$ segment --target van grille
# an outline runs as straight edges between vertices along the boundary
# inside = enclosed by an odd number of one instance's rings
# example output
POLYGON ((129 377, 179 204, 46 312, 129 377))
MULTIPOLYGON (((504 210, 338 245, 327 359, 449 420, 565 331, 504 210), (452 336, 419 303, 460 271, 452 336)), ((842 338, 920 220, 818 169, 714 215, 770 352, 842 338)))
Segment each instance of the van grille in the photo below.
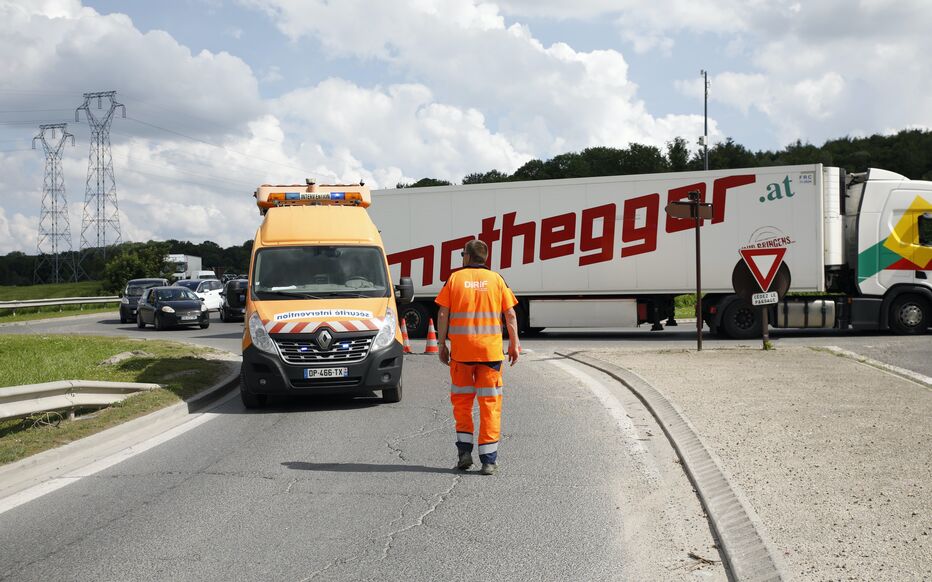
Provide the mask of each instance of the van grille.
POLYGON ((302 339, 275 339, 283 360, 287 363, 297 365, 315 365, 344 364, 360 362, 366 358, 370 349, 374 336, 350 338, 335 337, 329 350, 322 350, 312 338, 302 339))

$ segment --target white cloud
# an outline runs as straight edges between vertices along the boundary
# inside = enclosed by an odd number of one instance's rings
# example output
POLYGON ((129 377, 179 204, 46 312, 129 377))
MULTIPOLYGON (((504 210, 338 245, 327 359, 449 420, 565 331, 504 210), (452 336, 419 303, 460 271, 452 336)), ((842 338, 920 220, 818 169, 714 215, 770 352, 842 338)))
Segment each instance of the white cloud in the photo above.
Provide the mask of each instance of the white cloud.
POLYGON ((545 157, 594 145, 624 146, 633 141, 659 145, 677 135, 694 135, 702 117, 671 115, 657 119, 636 96, 637 87, 628 77, 628 65, 621 53, 613 50, 577 51, 565 43, 543 44, 521 23, 509 24, 495 5, 474 3, 470 0, 422 0, 392 3, 376 3, 352 0, 338 2, 282 0, 242 0, 249 5, 260 7, 273 17, 280 29, 294 40, 307 36, 318 40, 332 56, 379 60, 429 89, 438 105, 481 111, 490 132, 508 139, 514 149, 545 157), (366 23, 362 34, 359 23, 366 23))

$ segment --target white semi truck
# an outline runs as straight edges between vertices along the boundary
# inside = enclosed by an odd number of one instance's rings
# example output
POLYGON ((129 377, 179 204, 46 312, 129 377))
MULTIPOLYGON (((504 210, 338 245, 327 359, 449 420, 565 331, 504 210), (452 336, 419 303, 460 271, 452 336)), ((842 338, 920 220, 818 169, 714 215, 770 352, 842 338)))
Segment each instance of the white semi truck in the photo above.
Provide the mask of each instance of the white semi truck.
POLYGON ((740 250, 758 249, 755 267, 761 276, 776 281, 792 294, 766 310, 773 327, 888 329, 898 333, 927 333, 932 317, 932 182, 916 181, 882 169, 848 175, 841 168, 806 165, 387 190, 374 191, 373 219, 380 227, 394 278, 413 277, 415 301, 401 309, 412 336, 422 337, 436 308, 433 300, 452 270, 461 266, 460 251, 467 240, 478 237, 490 246, 490 267, 500 272, 519 298, 519 321, 522 332, 535 332, 545 328, 625 327, 649 323, 656 329, 674 322, 674 296, 695 291, 695 221, 668 217, 664 207, 698 190, 702 201, 713 204, 713 217, 701 223, 703 318, 711 330, 736 338, 750 338, 761 333, 761 311, 736 294, 733 286, 750 272, 740 250))
POLYGON ((198 278, 202 270, 202 261, 201 257, 192 256, 181 254, 170 254, 166 255, 165 262, 172 266, 172 278, 175 280, 198 278))

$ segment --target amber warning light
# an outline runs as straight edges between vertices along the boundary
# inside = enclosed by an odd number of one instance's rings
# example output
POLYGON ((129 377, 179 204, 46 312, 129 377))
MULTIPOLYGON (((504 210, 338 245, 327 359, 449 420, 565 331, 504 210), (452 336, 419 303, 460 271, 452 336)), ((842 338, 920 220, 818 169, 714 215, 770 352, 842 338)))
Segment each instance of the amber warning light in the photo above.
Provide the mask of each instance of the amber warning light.
POLYGON ((307 186, 302 185, 284 186, 263 185, 256 190, 255 195, 260 212, 264 212, 270 208, 285 206, 335 205, 343 205, 369 207, 371 203, 371 195, 368 188, 362 184, 346 185, 318 185, 310 182, 307 186))

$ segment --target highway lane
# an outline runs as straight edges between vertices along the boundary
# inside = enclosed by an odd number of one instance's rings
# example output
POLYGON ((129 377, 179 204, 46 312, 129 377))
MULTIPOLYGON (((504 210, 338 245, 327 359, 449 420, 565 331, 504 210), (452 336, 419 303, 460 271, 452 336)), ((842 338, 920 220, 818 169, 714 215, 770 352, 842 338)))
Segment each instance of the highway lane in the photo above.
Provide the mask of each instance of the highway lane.
POLYGON ((500 474, 490 477, 452 471, 455 455, 446 370, 434 357, 415 356, 405 359, 405 400, 385 406, 375 398, 309 398, 276 401, 265 411, 248 413, 234 397, 211 412, 211 420, 157 447, 0 515, 0 579, 161 580, 658 580, 724 580, 721 566, 692 571, 687 551, 718 558, 701 509, 662 434, 635 400, 617 386, 611 387, 628 414, 606 412, 606 393, 597 398, 577 377, 538 354, 531 354, 506 374, 506 399, 500 474))

